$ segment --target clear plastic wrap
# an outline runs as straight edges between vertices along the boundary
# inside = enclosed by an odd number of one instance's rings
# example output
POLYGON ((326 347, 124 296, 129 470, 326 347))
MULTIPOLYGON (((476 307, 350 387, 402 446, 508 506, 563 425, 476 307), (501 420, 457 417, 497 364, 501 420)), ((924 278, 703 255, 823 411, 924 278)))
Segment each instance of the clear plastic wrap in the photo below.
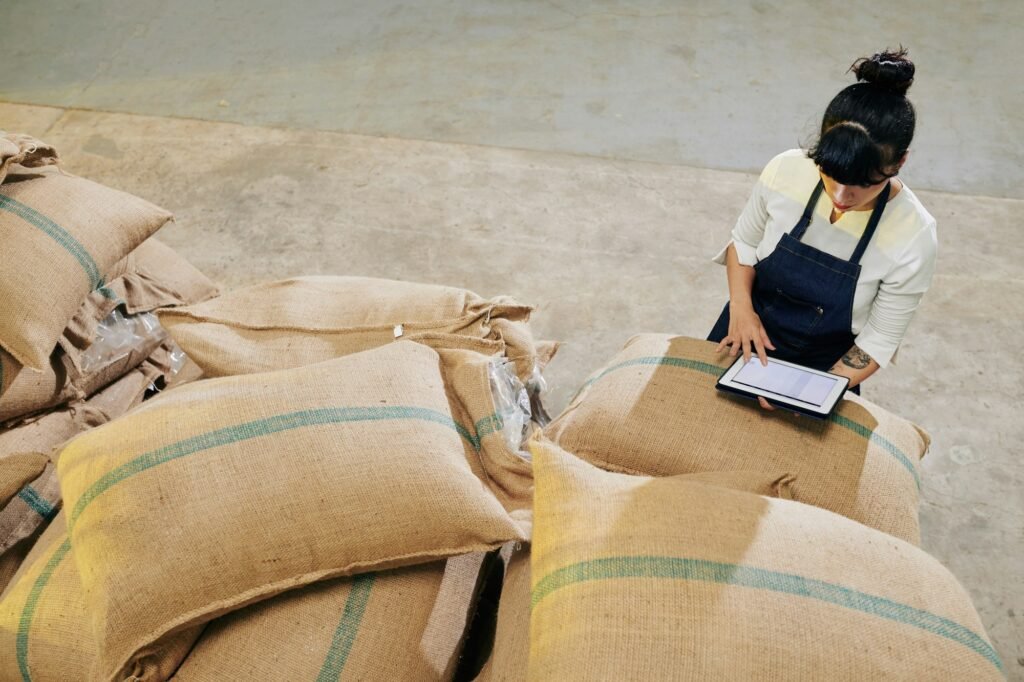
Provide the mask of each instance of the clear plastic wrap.
POLYGON ((530 398, 526 388, 516 375, 514 363, 506 359, 496 358, 489 364, 489 379, 496 412, 500 420, 502 433, 509 449, 528 459, 530 454, 523 450, 523 444, 529 433, 529 426, 531 418, 530 398))
POLYGON ((542 398, 548 389, 547 383, 542 374, 540 366, 534 362, 533 370, 525 386, 532 415, 532 419, 542 428, 546 426, 550 423, 551 419, 543 404, 542 398))
POLYGON ((171 347, 170 356, 170 367, 168 371, 168 378, 175 376, 182 370, 187 360, 187 354, 179 347, 177 343, 172 340, 170 343, 171 347))
POLYGON ((149 383, 146 396, 148 398, 162 391, 165 384, 171 379, 180 373, 184 367, 188 359, 187 355, 173 339, 165 341, 165 347, 169 348, 168 357, 168 368, 159 379, 159 384, 155 381, 149 383))
POLYGON ((95 341, 82 353, 80 361, 82 371, 87 373, 100 370, 135 351, 141 351, 155 341, 163 340, 168 335, 152 312, 126 316, 120 309, 116 309, 97 325, 95 341))

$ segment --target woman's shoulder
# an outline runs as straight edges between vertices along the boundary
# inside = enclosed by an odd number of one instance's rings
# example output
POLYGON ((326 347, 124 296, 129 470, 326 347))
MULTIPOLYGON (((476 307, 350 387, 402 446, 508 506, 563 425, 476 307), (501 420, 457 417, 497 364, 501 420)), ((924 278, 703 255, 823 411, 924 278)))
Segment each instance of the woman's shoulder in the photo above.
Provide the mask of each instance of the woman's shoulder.
POLYGON ((928 254, 933 258, 937 247, 937 222, 913 191, 904 183, 901 190, 887 205, 883 214, 884 228, 879 231, 883 248, 895 255, 909 251, 921 252, 917 256, 928 254))
POLYGON ((887 208, 898 222, 905 225, 907 229, 915 233, 924 232, 935 233, 937 221, 924 205, 918 197, 903 181, 900 191, 887 208))
POLYGON ((760 182, 767 188, 796 199, 808 193, 808 185, 812 188, 819 178, 817 168, 812 160, 807 157, 804 150, 798 148, 784 151, 772 158, 766 165, 760 176, 760 182))

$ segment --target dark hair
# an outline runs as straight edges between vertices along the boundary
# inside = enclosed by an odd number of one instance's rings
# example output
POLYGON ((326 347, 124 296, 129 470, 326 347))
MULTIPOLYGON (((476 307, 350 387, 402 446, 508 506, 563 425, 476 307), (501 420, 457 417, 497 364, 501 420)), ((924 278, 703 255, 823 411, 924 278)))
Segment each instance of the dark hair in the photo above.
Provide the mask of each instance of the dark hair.
POLYGON ((845 88, 834 97, 825 111, 818 140, 807 150, 807 156, 817 164, 825 174, 843 184, 854 185, 875 184, 896 174, 893 169, 908 149, 913 137, 916 118, 914 108, 905 94, 913 82, 915 70, 913 62, 906 58, 907 50, 901 47, 897 52, 888 51, 855 61, 849 70, 856 74, 858 82, 845 88))

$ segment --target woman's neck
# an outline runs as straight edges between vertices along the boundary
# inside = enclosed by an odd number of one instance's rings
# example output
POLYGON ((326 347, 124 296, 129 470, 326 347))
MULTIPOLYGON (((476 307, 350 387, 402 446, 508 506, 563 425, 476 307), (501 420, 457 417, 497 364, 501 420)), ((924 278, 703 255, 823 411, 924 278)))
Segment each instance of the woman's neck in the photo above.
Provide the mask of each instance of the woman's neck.
MULTIPOLYGON (((878 198, 877 195, 872 201, 862 207, 845 212, 839 211, 833 207, 830 217, 830 223, 834 224, 844 216, 847 212, 855 212, 872 211, 877 204, 878 198)), ((891 201, 903 188, 903 183, 897 178, 890 179, 890 193, 888 199, 891 201)))

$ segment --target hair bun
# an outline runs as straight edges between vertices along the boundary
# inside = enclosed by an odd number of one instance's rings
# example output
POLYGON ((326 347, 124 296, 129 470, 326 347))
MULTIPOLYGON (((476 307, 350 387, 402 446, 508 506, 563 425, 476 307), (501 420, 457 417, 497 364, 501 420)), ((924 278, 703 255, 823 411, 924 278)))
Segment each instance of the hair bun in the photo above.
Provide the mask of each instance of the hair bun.
POLYGON ((885 90, 904 95, 913 83, 915 71, 915 67, 912 61, 906 58, 907 50, 901 47, 898 51, 888 51, 876 54, 869 58, 858 59, 849 69, 855 73, 858 81, 864 81, 885 90))

